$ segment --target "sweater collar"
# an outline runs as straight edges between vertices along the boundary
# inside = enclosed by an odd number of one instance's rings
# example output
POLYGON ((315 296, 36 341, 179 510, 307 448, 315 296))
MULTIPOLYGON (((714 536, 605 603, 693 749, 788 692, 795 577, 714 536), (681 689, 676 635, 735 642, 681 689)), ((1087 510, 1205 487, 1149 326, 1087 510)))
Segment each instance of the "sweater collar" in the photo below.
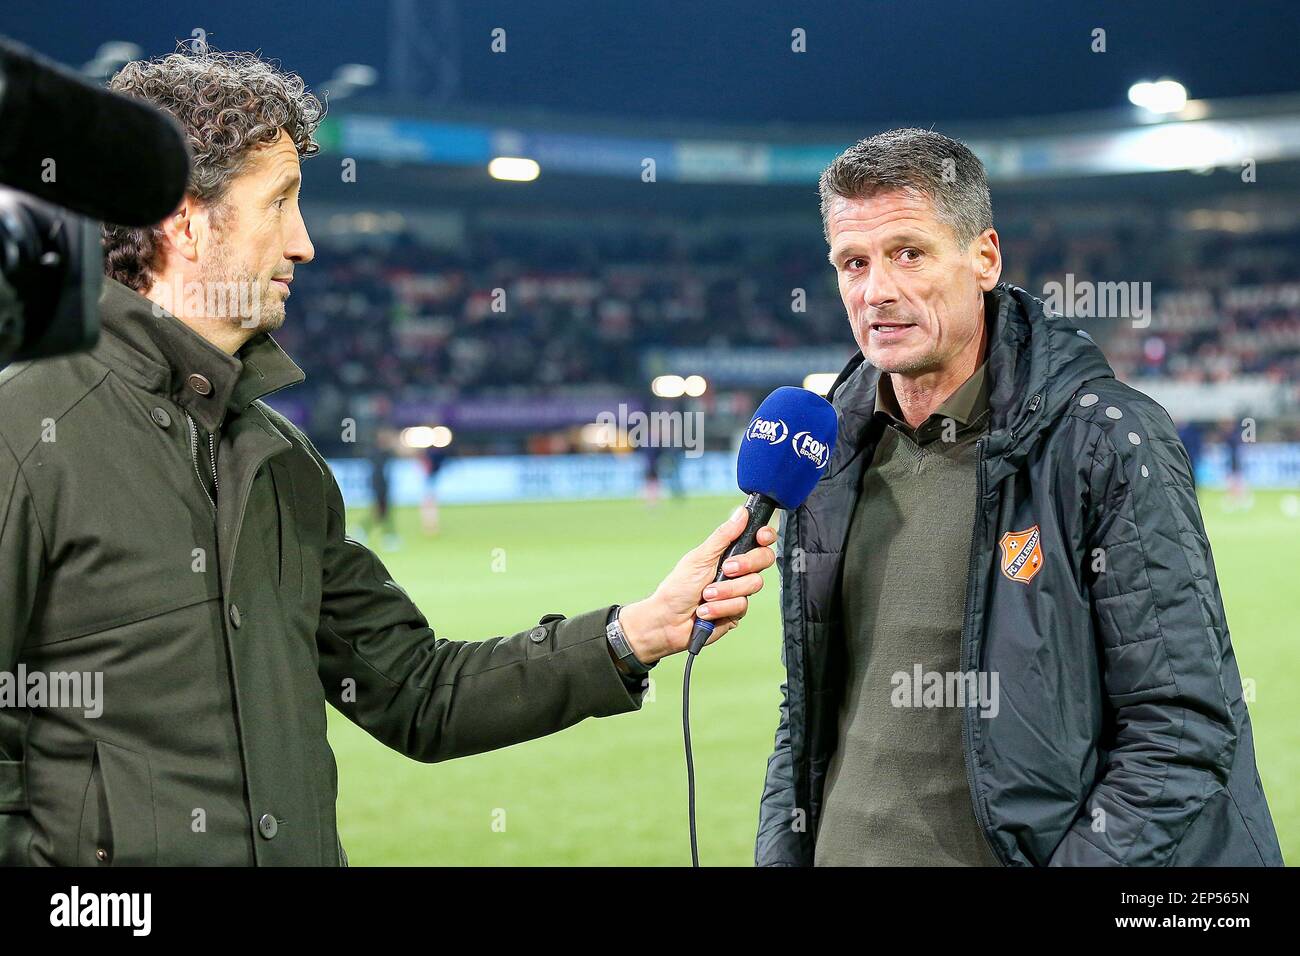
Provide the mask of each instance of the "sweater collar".
POLYGON ((117 372, 153 394, 166 396, 186 411, 209 433, 220 427, 228 413, 241 414, 254 400, 304 380, 304 373, 266 332, 255 334, 233 357, 210 343, 171 314, 117 280, 105 276, 99 302, 103 333, 94 354, 117 372))
POLYGON ((989 410, 986 364, 982 362, 970 377, 939 405, 917 429, 913 429, 905 422, 889 374, 882 374, 878 377, 874 401, 874 415, 900 428, 922 444, 930 441, 944 433, 946 420, 951 419, 964 431, 979 422, 989 410))

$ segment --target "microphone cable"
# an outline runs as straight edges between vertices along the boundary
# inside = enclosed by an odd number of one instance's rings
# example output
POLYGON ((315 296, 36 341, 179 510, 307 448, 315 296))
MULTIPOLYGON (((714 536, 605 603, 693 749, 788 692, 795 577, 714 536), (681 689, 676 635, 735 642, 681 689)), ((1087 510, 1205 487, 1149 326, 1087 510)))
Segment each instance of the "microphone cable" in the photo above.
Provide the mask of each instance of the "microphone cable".
MULTIPOLYGON (((694 660, 703 649, 715 630, 716 622, 696 618, 687 650, 688 654, 683 675, 683 709, 682 716, 687 775, 688 801, 688 823, 693 867, 699 868, 694 769, 689 714, 689 691, 691 672, 694 660)), ((722 567, 729 557, 748 552, 756 545, 758 531, 766 525, 774 510, 775 502, 759 493, 750 493, 743 506, 749 517, 746 527, 719 559, 714 582, 719 583, 727 579, 722 567)))
POLYGON ((688 823, 691 849, 692 867, 699 868, 698 846, 696 824, 696 807, 694 769, 691 742, 689 704, 689 692, 692 666, 697 655, 693 651, 687 655, 684 671, 682 700, 683 704, 682 715, 688 790, 688 823))
POLYGON ((687 776, 688 800, 688 824, 693 868, 699 868, 698 844, 696 822, 695 780, 690 728, 689 696, 691 673, 693 664, 708 637, 714 629, 715 622, 697 620, 693 637, 688 653, 684 669, 682 698, 683 702, 682 716, 687 776))

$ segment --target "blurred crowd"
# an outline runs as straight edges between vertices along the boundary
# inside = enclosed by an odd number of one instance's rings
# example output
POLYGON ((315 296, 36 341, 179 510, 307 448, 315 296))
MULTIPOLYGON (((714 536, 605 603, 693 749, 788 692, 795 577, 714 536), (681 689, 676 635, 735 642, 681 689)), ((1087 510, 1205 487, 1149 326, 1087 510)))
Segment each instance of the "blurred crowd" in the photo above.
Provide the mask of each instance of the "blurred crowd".
MULTIPOLYGON (((772 230, 701 236, 652 228, 576 239, 565 233, 473 230, 450 250, 399 232, 364 248, 341 248, 317 239, 317 260, 297 272, 289 320, 276 337, 308 374, 303 397, 327 390, 382 393, 393 401, 565 393, 600 387, 644 392, 643 357, 655 347, 755 347, 854 346, 822 241, 772 230)), ((1149 283, 1151 320, 1146 327, 1115 315, 1085 322, 1122 378, 1133 380, 1158 376, 1206 382, 1254 374, 1293 384, 1300 378, 1300 230, 1233 236, 1219 229, 1176 228, 1166 219, 1067 229, 1030 216, 1002 227, 1005 279, 1042 296, 1052 281, 1149 283)))
POLYGON ((507 235, 480 232, 454 252, 423 243, 406 234, 393 235, 382 248, 338 249, 317 241, 317 260, 296 273, 290 320, 276 336, 317 384, 335 384, 350 390, 381 389, 397 399, 462 397, 544 390, 550 393, 593 386, 645 389, 641 364, 646 351, 658 347, 705 346, 787 347, 852 343, 835 290, 834 277, 823 255, 793 242, 688 242, 669 233, 597 239, 520 240, 507 235), (794 289, 805 290, 805 311, 793 311, 794 289))

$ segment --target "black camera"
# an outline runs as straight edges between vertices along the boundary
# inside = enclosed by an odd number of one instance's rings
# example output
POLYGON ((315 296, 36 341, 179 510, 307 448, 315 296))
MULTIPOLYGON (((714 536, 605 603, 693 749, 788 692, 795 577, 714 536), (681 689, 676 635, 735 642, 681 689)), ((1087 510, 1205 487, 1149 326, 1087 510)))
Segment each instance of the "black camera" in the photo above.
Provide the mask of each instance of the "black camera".
POLYGON ((159 222, 178 205, 188 181, 190 158, 182 134, 172 118, 146 104, 93 86, 76 74, 0 36, 0 367, 10 361, 43 358, 91 348, 99 336, 98 300, 103 280, 101 221, 130 226, 146 226, 159 222))
POLYGON ((103 271, 99 224, 15 191, 0 186, 0 363, 48 357, 91 348, 97 340, 99 327, 97 305, 103 271))

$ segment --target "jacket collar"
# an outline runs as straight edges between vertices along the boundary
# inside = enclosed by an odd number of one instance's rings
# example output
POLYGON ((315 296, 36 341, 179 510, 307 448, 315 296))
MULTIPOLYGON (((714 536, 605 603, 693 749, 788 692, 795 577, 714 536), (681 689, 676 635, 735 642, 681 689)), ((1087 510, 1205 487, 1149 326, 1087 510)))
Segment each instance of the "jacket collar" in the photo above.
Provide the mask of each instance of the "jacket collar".
POLYGON ((304 380, 304 373, 266 332, 255 335, 233 357, 207 341, 171 314, 117 280, 105 276, 100 297, 102 335, 94 353, 99 360, 136 385, 156 395, 165 396, 187 411, 205 431, 212 432, 220 427, 228 413, 241 414, 254 400, 304 380))

